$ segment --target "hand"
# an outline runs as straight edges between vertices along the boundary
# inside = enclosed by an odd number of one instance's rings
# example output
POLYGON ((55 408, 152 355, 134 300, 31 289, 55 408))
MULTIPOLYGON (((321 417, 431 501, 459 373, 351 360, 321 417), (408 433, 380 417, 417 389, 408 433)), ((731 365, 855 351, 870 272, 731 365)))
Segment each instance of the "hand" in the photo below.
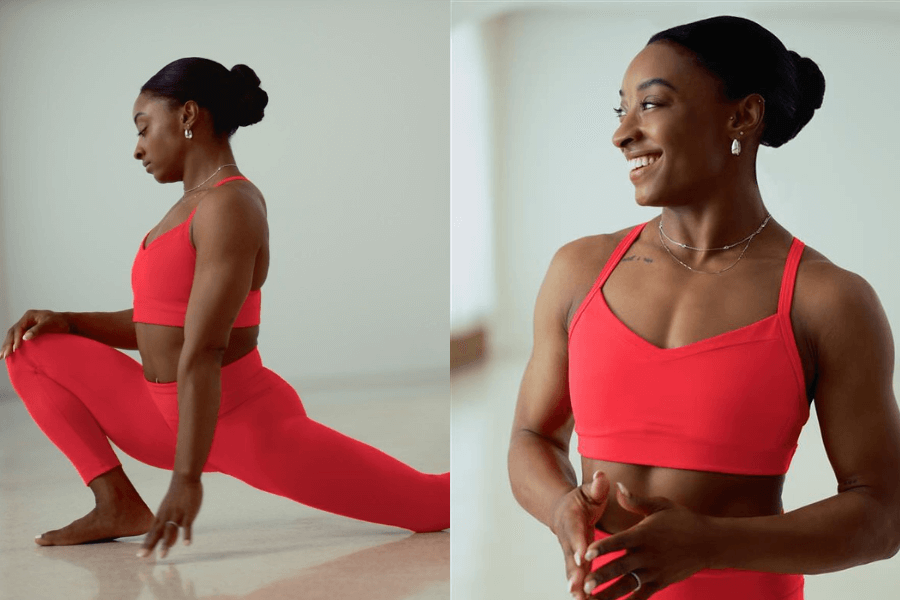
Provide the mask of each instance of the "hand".
POLYGON ((590 563, 584 559, 584 554, 594 539, 594 526, 606 509, 609 487, 609 481, 602 472, 596 471, 591 480, 574 489, 560 499, 554 509, 552 529, 557 536, 563 550, 568 584, 567 590, 578 600, 583 600, 588 596, 582 592, 585 576, 588 572, 590 563))
POLYGON ((586 577, 585 588, 592 590, 600 584, 619 578, 615 583, 590 598, 594 600, 609 600, 626 597, 630 600, 645 600, 669 585, 685 579, 709 565, 713 546, 710 519, 664 497, 643 497, 632 494, 620 483, 617 500, 622 507, 643 517, 639 523, 626 530, 590 544, 586 556, 588 561, 607 553, 626 550, 624 555, 598 568, 586 577))
POLYGON ((169 550, 177 541, 180 527, 184 529, 184 544, 189 545, 192 540, 192 525, 199 511, 202 500, 202 485, 198 479, 194 480, 174 473, 171 484, 158 510, 152 526, 146 537, 141 549, 138 553, 138 557, 145 557, 150 555, 154 547, 161 541, 159 553, 159 558, 165 558, 169 550))
POLYGON ((45 310, 28 310, 19 321, 8 330, 5 339, 0 347, 0 359, 4 359, 19 347, 23 340, 29 340, 41 333, 71 333, 71 325, 62 313, 45 310))

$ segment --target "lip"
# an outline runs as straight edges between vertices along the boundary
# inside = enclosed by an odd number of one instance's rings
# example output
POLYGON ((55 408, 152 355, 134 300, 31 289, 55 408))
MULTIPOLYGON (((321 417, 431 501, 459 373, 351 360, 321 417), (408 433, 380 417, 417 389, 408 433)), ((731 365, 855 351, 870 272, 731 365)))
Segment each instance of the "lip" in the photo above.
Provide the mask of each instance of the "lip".
POLYGON ((658 163, 662 161, 663 157, 661 153, 649 152, 651 153, 640 154, 629 157, 629 160, 642 156, 659 154, 659 157, 650 165, 633 169, 629 171, 629 178, 633 183, 637 183, 653 172, 658 163))
POLYGON ((149 165, 152 163, 148 162, 146 163, 144 163, 145 170, 148 172, 149 172, 149 165))

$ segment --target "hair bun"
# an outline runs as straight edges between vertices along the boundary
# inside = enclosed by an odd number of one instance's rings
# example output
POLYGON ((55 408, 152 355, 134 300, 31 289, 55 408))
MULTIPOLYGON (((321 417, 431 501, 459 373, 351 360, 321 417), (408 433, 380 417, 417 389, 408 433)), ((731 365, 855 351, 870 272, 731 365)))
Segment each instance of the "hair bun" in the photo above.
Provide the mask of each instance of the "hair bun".
POLYGON ((795 109, 791 118, 790 126, 786 128, 789 133, 785 141, 794 137, 811 119, 815 110, 821 107, 823 101, 825 89, 825 81, 824 76, 816 63, 807 57, 802 57, 794 51, 788 51, 796 73, 796 86, 795 109))
POLYGON ((234 91, 232 108, 235 126, 246 126, 254 124, 262 120, 265 108, 268 102, 268 96, 265 91, 260 88, 260 80, 254 71, 247 65, 239 64, 233 67, 230 72, 234 91))

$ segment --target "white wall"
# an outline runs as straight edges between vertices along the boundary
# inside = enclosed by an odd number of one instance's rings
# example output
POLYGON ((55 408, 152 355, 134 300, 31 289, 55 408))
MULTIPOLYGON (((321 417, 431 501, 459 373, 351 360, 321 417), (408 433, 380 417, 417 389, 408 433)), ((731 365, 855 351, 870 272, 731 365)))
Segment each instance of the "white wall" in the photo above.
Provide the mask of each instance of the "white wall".
POLYGON ((242 62, 255 69, 271 99, 262 122, 235 134, 232 144, 241 170, 259 186, 268 200, 272 264, 264 287, 260 347, 265 363, 288 379, 309 384, 339 378, 424 379, 447 376, 449 356, 449 3, 416 1, 186 2, 167 0, 142 4, 81 0, 0 3, 0 245, 8 307, 0 306, 3 331, 28 308, 80 311, 117 311, 131 306, 129 269, 141 238, 181 195, 181 184, 159 186, 132 157, 136 136, 130 110, 141 85, 166 63, 184 56, 210 57, 228 66, 242 62))
POLYGON ((894 73, 900 44, 900 4, 835 5, 675 3, 660 5, 580 4, 520 11, 496 18, 485 26, 486 43, 491 47, 497 110, 495 249, 497 265, 497 299, 493 337, 500 349, 517 352, 530 349, 533 305, 539 286, 554 251, 566 242, 585 235, 612 231, 653 218, 658 212, 637 207, 621 153, 609 142, 617 122, 612 111, 626 66, 653 33, 674 25, 723 13, 758 19, 793 49, 817 61, 827 80, 824 104, 801 134, 780 149, 761 148, 758 163, 761 191, 771 213, 793 233, 843 267, 862 274, 877 290, 894 326, 900 326, 900 285, 893 262, 896 223, 900 221, 890 160, 895 152, 898 124, 891 111, 891 99, 900 95, 900 81, 886 74, 894 73))

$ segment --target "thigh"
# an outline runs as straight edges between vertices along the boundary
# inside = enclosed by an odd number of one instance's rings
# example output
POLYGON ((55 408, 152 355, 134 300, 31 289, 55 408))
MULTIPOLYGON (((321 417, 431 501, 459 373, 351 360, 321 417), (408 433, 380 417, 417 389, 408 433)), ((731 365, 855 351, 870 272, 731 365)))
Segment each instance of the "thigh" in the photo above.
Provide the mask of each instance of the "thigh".
POLYGON ((105 434, 115 445, 137 460, 162 468, 171 469, 174 462, 175 434, 162 418, 149 393, 140 363, 124 353, 98 342, 77 335, 61 334, 43 334, 23 343, 6 361, 14 361, 9 370, 28 369, 49 379, 73 395, 91 414, 105 434))

